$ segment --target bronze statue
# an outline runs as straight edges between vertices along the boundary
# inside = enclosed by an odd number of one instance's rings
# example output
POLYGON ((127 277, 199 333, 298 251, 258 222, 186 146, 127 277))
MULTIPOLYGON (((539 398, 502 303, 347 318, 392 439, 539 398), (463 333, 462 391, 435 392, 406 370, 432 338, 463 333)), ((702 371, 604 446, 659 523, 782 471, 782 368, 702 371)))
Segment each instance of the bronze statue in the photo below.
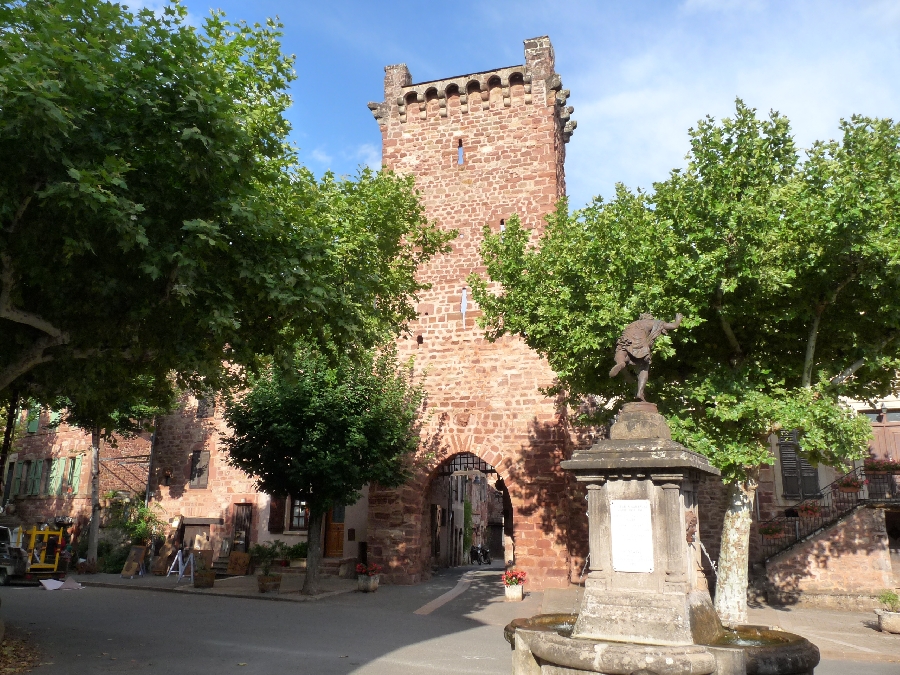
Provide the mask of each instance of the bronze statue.
POLYGON ((652 346, 656 339, 667 332, 678 328, 683 318, 682 314, 678 313, 672 323, 656 319, 650 314, 641 314, 639 319, 627 325, 617 343, 615 354, 615 365, 609 373, 610 377, 614 377, 627 366, 632 366, 636 368, 638 386, 636 398, 641 401, 645 401, 644 390, 648 377, 652 354, 652 346))

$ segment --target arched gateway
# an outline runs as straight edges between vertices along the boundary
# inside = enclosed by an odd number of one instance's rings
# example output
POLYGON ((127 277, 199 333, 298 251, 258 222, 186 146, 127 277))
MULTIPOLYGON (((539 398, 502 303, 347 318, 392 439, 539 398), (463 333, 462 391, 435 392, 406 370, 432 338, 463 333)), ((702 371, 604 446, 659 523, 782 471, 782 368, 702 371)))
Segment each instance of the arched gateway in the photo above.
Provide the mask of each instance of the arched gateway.
POLYGON ((418 319, 411 324, 412 336, 400 341, 401 356, 414 356, 418 373, 425 372, 429 415, 411 481, 395 491, 372 486, 369 494, 368 559, 386 566, 385 581, 413 584, 430 576, 434 555, 430 493, 435 477, 448 459, 468 452, 496 470, 508 490, 516 565, 529 573, 531 589, 566 585, 573 571, 580 571, 586 544, 584 503, 559 469, 559 462, 571 456, 572 444, 565 419, 558 414, 556 403, 539 392, 554 381, 548 365, 518 339, 505 337, 491 343, 484 340, 475 320, 479 314, 467 285, 467 275, 483 271, 479 254, 483 226, 499 229, 514 214, 537 233, 565 190, 564 170, 565 146, 575 126, 566 103, 568 94, 554 70, 553 50, 548 37, 525 40, 525 65, 416 84, 404 64, 386 67, 384 102, 369 104, 383 135, 383 164, 399 173, 414 175, 430 220, 459 232, 451 254, 439 257, 419 272, 432 288, 422 293, 418 319))

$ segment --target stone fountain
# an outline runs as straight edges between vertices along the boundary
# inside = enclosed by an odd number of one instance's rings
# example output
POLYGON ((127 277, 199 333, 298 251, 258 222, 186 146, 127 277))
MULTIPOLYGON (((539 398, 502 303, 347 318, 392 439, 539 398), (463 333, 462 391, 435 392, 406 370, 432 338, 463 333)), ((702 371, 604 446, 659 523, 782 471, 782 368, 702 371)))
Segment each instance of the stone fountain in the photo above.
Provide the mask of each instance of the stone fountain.
POLYGON ((606 438, 561 464, 587 486, 589 529, 590 569, 578 615, 542 615, 514 621, 505 630, 513 649, 513 675, 575 675, 582 673, 622 675, 812 675, 819 660, 819 650, 802 636, 758 626, 739 626, 731 631, 723 628, 715 612, 701 567, 696 487, 701 476, 720 474, 704 457, 671 440, 670 428, 653 403, 625 403, 606 438))

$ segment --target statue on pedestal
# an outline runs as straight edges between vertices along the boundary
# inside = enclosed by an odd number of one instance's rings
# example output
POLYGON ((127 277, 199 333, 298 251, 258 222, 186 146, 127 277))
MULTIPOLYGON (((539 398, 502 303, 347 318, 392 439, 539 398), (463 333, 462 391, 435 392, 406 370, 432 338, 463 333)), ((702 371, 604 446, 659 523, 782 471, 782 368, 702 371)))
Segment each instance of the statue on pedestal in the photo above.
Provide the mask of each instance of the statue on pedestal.
POLYGON ((627 325, 617 342, 615 354, 615 366, 611 369, 609 376, 614 377, 627 366, 633 366, 637 371, 637 381, 638 385, 636 399, 640 401, 645 401, 644 390, 648 379, 650 365, 652 357, 652 346, 656 339, 668 331, 677 329, 681 323, 683 318, 682 314, 677 313, 674 322, 668 322, 654 318, 651 314, 641 314, 639 319, 627 325))

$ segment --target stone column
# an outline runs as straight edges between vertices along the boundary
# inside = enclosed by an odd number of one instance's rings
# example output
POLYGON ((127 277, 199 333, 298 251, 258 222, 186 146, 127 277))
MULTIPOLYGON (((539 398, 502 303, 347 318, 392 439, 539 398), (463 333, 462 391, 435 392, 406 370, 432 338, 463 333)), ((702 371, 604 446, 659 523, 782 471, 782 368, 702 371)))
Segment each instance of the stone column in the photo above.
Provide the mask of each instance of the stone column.
POLYGON ((604 540, 601 530, 601 525, 605 509, 605 497, 603 493, 601 484, 588 484, 589 549, 590 561, 590 572, 602 572, 604 568, 602 545, 604 540))
POLYGON ((666 560, 666 583, 682 583, 686 581, 684 551, 686 547, 683 518, 681 516, 681 487, 679 482, 675 482, 671 477, 667 477, 668 480, 660 485, 662 489, 662 509, 666 526, 667 553, 666 560))

